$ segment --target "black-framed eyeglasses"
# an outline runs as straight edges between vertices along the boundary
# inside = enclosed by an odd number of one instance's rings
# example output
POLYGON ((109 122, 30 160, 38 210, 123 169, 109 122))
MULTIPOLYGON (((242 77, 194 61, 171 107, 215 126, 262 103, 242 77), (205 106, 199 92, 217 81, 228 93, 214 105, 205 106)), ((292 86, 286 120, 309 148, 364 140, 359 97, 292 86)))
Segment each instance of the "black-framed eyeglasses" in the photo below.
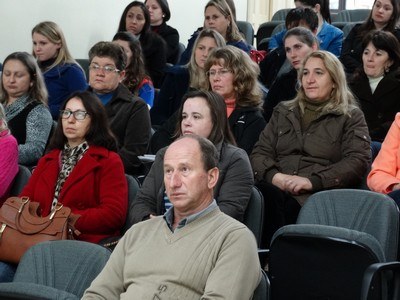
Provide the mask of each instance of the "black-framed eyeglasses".
POLYGON ((110 65, 102 66, 99 65, 95 63, 93 63, 89 65, 89 69, 95 71, 103 70, 106 74, 114 73, 118 73, 121 71, 115 67, 110 65))
POLYGON ((60 114, 62 119, 68 119, 72 114, 76 120, 84 120, 88 114, 86 111, 80 110, 73 111, 67 110, 60 110, 60 114))

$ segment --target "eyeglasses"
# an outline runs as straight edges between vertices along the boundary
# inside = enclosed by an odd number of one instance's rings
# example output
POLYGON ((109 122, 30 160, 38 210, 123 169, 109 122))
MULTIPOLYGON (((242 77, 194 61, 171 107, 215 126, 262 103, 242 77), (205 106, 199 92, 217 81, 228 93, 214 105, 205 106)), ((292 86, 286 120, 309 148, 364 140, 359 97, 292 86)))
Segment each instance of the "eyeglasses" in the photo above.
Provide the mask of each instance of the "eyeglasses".
POLYGON ((89 69, 95 71, 103 70, 106 74, 115 73, 121 72, 120 71, 120 70, 113 66, 108 65, 104 66, 101 66, 97 64, 93 63, 91 65, 90 63, 89 69))
POLYGON ((85 119, 88 114, 86 111, 79 110, 75 111, 65 110, 60 110, 60 114, 62 119, 68 119, 72 114, 76 120, 80 120, 80 121, 85 119))
POLYGON ((220 69, 218 70, 210 70, 206 72, 206 75, 209 77, 215 77, 217 75, 221 77, 225 77, 228 73, 232 73, 232 71, 228 69, 220 69))

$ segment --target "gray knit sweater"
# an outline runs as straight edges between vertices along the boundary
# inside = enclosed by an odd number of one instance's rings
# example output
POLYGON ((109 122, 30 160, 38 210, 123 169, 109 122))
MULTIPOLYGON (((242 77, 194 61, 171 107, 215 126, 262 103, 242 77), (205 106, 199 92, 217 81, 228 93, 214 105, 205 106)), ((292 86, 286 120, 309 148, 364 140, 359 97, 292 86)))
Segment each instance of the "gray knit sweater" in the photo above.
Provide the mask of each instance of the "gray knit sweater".
MULTIPOLYGON (((18 162, 23 165, 34 166, 43 154, 46 146, 53 123, 51 115, 48 108, 44 104, 39 104, 30 111, 24 124, 20 124, 19 126, 26 126, 26 140, 24 144, 19 144, 18 148, 19 152, 19 157, 18 162)), ((18 116, 29 103, 34 101, 25 95, 17 99, 16 101, 9 105, 5 106, 7 122, 18 116)))

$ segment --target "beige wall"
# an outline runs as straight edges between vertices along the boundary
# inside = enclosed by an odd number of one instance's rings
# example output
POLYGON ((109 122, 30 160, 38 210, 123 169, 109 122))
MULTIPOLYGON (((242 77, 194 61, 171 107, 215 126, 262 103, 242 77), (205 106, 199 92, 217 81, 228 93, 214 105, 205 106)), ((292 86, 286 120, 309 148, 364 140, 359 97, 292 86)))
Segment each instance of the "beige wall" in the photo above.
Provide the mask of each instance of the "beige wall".
POLYGON ((255 30, 256 31, 259 25, 266 21, 270 21, 271 17, 277 10, 285 8, 294 8, 294 0, 248 0, 248 10, 247 17, 249 22, 252 23, 255 30))

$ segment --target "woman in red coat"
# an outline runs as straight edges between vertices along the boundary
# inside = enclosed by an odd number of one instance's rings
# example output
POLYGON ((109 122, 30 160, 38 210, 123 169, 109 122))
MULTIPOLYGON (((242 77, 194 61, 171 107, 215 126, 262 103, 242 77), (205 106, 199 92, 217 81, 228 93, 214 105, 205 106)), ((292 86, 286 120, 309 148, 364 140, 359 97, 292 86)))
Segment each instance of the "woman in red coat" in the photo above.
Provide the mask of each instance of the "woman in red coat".
POLYGON ((127 185, 122 162, 116 151, 116 141, 110 130, 108 120, 103 106, 96 96, 90 92, 73 93, 61 108, 58 124, 49 146, 51 151, 41 158, 28 183, 20 195, 27 196, 33 201, 40 202, 41 216, 47 216, 57 205, 61 204, 71 208, 74 226, 80 233, 75 239, 96 243, 107 237, 118 235, 125 221, 127 210, 127 185))
MULTIPOLYGON (((29 181, 20 195, 40 203, 40 215, 47 216, 55 208, 61 204, 71 209, 71 219, 75 228, 75 239, 96 243, 105 238, 118 235, 126 219, 128 198, 127 185, 122 160, 116 152, 117 148, 116 140, 111 132, 104 107, 98 98, 89 91, 73 93, 61 107, 57 128, 54 133, 49 146, 50 152, 40 159, 29 181)), ((0 261, 0 282, 12 281, 17 265, 0 261)))

